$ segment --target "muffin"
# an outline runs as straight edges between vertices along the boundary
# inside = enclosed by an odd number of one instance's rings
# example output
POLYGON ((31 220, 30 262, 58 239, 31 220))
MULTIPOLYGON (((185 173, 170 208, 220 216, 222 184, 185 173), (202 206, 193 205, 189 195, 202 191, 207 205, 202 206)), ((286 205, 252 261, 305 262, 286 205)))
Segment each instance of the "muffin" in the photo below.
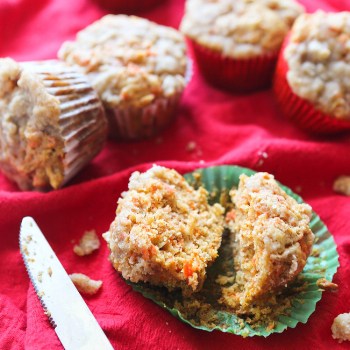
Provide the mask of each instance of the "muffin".
POLYGON ((116 11, 129 12, 127 13, 133 12, 144 11, 164 2, 164 0, 94 0, 96 3, 105 9, 111 11, 116 11))
POLYGON ((97 94, 83 76, 73 68, 56 61, 18 63, 9 58, 0 59, 0 169, 7 177, 17 183, 21 190, 40 190, 44 191, 61 187, 85 166, 102 148, 107 135, 107 122, 102 105, 97 94))
POLYGON ((197 190, 190 186, 182 176, 175 171, 159 166, 154 166, 144 173, 134 172, 131 176, 129 183, 128 191, 124 192, 119 200, 115 219, 111 225, 109 231, 103 235, 111 251, 110 260, 114 267, 124 278, 134 282, 147 282, 159 286, 164 286, 170 290, 181 289, 183 294, 187 295, 200 290, 206 277, 206 268, 216 259, 224 230, 223 215, 224 210, 219 204, 209 205, 207 199, 208 192, 202 187, 197 190))
POLYGON ((350 130, 350 12, 330 13, 319 11, 313 14, 305 14, 299 17, 295 23, 280 55, 274 82, 274 89, 277 100, 284 115, 302 128, 310 132, 329 133, 350 130))
POLYGON ((297 16, 303 12, 303 7, 294 0, 213 0, 187 0, 185 14, 181 24, 180 29, 191 41, 198 66, 204 76, 208 82, 220 88, 237 91, 250 91, 268 87, 271 83, 272 77, 280 48, 284 38, 297 16))
POLYGON ((236 273, 235 283, 231 286, 223 289, 223 299, 226 304, 244 313, 249 313, 251 307, 287 285, 302 271, 311 252, 314 236, 309 226, 312 211, 310 206, 306 204, 299 204, 283 191, 271 175, 267 173, 257 173, 252 176, 241 175, 238 189, 230 192, 234 208, 227 216, 228 226, 235 236, 234 245, 234 262, 236 273))
POLYGON ((108 15, 78 33, 76 41, 64 43, 59 52, 59 58, 76 67, 86 74, 102 100, 106 109, 110 127, 110 134, 115 137, 125 139, 137 139, 153 136, 167 125, 174 115, 177 106, 186 84, 186 74, 188 66, 188 60, 186 56, 186 46, 182 34, 175 30, 134 16, 116 15, 108 15))

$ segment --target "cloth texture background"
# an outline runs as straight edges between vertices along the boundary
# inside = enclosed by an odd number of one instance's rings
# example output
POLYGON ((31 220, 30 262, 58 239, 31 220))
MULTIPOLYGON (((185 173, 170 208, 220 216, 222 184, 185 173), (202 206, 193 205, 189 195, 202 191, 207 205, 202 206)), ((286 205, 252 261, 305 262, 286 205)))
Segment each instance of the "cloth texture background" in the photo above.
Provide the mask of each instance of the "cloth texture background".
MULTIPOLYGON (((30 283, 19 252, 18 234, 22 217, 29 215, 35 218, 68 273, 79 272, 104 281, 99 295, 84 298, 115 349, 348 349, 349 343, 338 344, 331 336, 331 323, 339 313, 350 312, 350 198, 334 193, 331 186, 336 177, 350 174, 350 136, 316 137, 302 132, 284 119, 277 107, 272 91, 268 90, 250 94, 229 94, 210 87, 203 79, 194 63, 194 75, 185 92, 176 118, 170 127, 154 139, 136 142, 123 142, 109 141, 103 151, 72 181, 63 189, 49 193, 20 192, 15 185, 0 174, 0 349, 63 349, 45 315, 30 283), (325 293, 307 324, 264 338, 257 337, 244 339, 238 336, 216 332, 210 333, 194 329, 176 319, 158 306, 131 289, 114 270, 108 260, 107 246, 103 240, 100 250, 88 257, 78 257, 73 252, 73 240, 77 241, 86 230, 95 229, 99 235, 106 231, 114 218, 117 200, 121 192, 127 189, 128 179, 132 171, 148 169, 153 163, 172 167, 183 173, 208 165, 234 164, 272 173, 279 181, 295 190, 312 206, 334 235, 338 248, 341 265, 334 279, 339 285, 339 293, 325 293), (195 149, 190 151, 186 145, 195 141, 195 149)), ((63 41, 74 38, 76 32, 106 13, 92 0, 0 0, 0 57, 9 56, 20 61, 55 58, 58 49, 63 41)), ((167 0, 160 6, 140 15, 162 24, 178 27, 183 14, 184 0, 167 0)), ((350 10, 350 0, 300 0, 310 13, 319 8, 329 11, 350 10)))

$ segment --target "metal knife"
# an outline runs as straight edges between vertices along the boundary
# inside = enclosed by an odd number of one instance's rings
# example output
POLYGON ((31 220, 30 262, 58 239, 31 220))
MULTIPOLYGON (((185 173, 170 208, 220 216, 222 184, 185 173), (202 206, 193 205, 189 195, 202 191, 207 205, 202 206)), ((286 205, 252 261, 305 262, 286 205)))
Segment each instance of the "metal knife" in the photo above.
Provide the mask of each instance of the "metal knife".
POLYGON ((32 217, 26 217, 22 220, 20 232, 20 250, 31 281, 47 316, 64 348, 68 350, 95 350, 114 349, 74 285, 41 231, 32 217))

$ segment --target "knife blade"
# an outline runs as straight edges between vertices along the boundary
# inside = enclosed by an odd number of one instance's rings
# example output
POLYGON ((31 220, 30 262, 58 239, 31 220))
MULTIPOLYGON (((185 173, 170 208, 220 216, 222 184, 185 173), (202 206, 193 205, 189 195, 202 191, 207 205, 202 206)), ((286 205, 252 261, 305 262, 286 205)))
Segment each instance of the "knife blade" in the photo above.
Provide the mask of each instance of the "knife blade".
POLYGON ((26 217, 22 220, 20 232, 20 249, 28 274, 45 312, 64 348, 68 350, 80 350, 113 349, 112 346, 65 270, 39 228, 32 217, 26 217))

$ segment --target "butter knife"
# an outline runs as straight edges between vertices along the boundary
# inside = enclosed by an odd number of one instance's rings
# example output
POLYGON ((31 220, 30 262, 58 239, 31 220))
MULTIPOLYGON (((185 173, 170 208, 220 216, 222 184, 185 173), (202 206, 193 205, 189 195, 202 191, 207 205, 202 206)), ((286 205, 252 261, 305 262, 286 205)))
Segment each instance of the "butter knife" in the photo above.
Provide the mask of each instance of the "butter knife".
POLYGON ((22 220, 20 232, 20 249, 28 274, 45 312, 64 348, 68 350, 107 350, 114 349, 81 296, 72 282, 70 278, 32 217, 26 217, 22 220))

